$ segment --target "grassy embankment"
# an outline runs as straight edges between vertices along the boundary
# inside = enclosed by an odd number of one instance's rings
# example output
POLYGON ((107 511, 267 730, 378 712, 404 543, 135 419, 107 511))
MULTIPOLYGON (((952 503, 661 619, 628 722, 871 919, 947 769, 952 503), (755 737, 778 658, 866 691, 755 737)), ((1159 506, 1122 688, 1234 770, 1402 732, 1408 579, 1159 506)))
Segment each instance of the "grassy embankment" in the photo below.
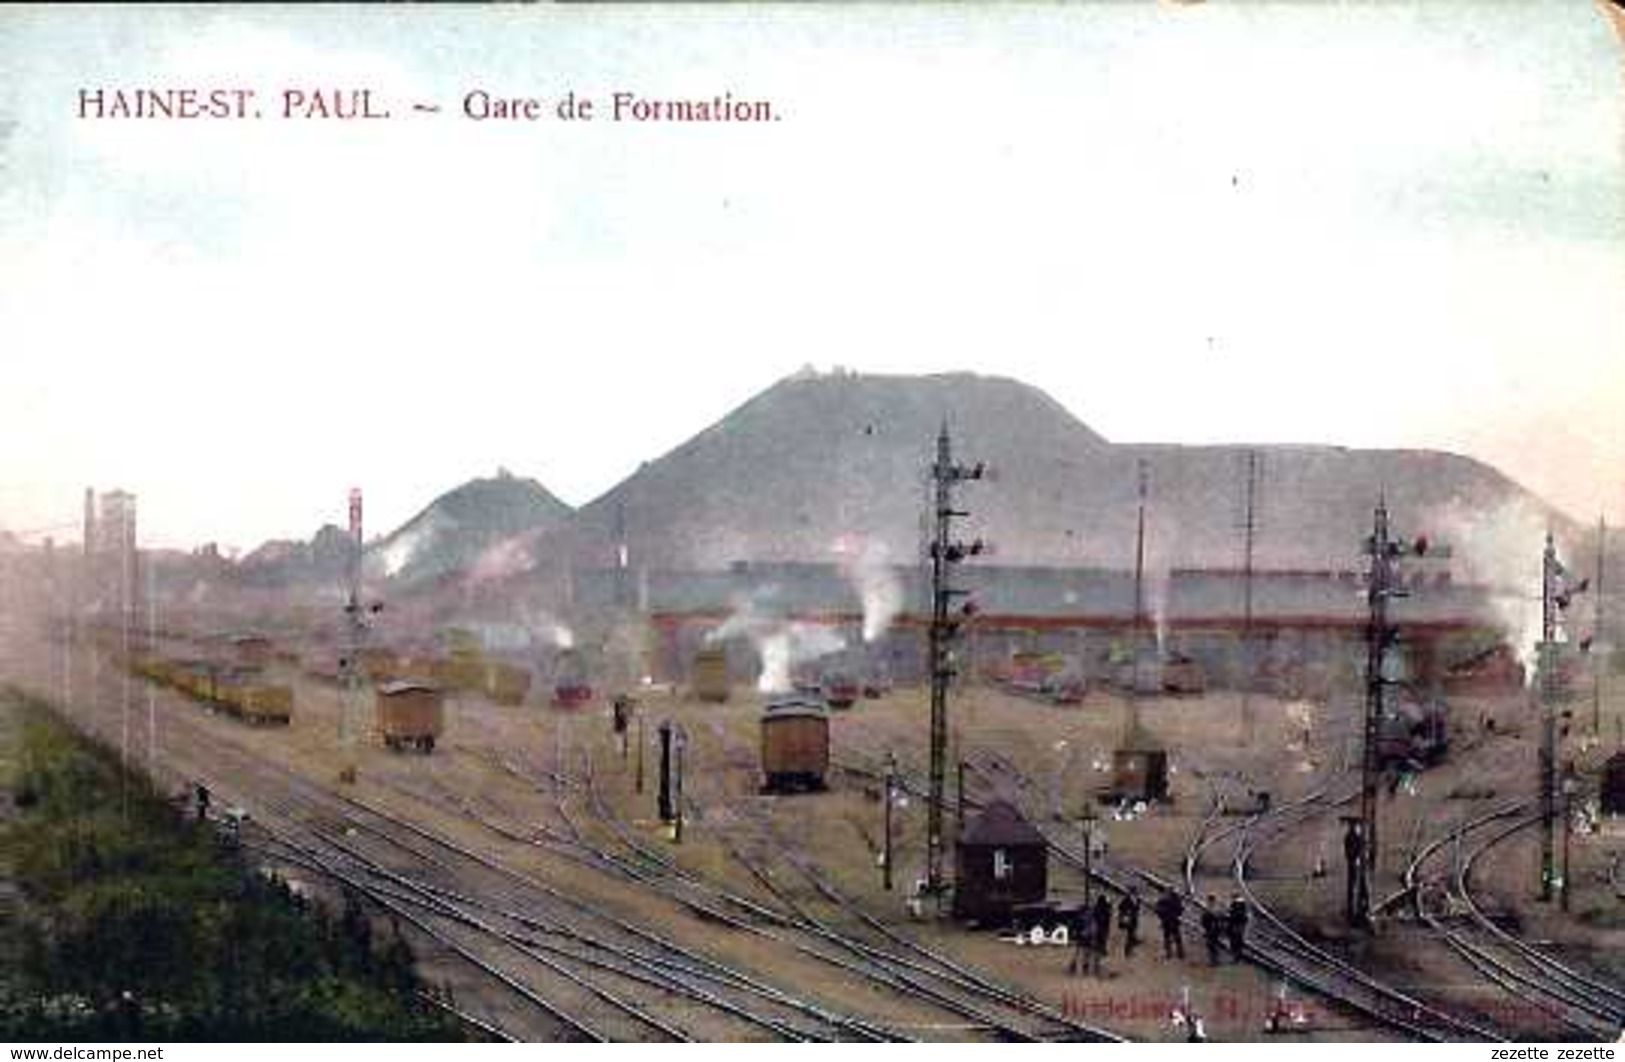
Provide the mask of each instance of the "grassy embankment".
POLYGON ((74 732, 44 706, 7 690, 0 693, 0 1040, 462 1040, 462 1029, 422 999, 409 948, 395 933, 375 940, 370 922, 354 902, 335 918, 254 869, 208 825, 191 822, 138 775, 121 775, 117 754, 74 732))

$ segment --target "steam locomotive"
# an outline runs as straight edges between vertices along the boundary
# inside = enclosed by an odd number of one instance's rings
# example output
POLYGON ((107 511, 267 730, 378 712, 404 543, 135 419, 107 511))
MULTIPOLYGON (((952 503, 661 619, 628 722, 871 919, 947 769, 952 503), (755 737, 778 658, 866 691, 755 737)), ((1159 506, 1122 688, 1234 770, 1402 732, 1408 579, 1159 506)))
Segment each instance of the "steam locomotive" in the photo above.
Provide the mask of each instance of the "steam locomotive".
POLYGON ((1444 759, 1449 747, 1449 732, 1448 707, 1441 699, 1422 697, 1403 689, 1388 706, 1379 729, 1378 754, 1380 763, 1384 766, 1418 769, 1436 765, 1444 759))

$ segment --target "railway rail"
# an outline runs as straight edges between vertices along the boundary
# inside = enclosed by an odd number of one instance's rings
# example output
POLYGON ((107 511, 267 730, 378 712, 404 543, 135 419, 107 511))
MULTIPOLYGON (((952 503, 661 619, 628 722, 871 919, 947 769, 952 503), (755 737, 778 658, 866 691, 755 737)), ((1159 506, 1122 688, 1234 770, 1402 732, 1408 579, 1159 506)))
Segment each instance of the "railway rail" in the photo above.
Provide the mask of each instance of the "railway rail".
MULTIPOLYGON (((243 753, 188 724, 167 729, 173 751, 182 732, 193 763, 211 763, 211 771, 181 770, 183 778, 205 778, 219 791, 264 816, 256 828, 276 832, 269 839, 286 859, 349 887, 522 997, 570 1037, 688 1039, 678 1022, 659 1017, 629 997, 628 984, 636 983, 646 995, 657 989, 664 1003, 678 998, 689 1011, 703 1007, 712 1029, 721 1018, 787 1039, 832 1039, 859 1026, 713 961, 481 857, 413 823, 332 794, 295 775, 243 753), (506 915, 535 908, 538 901, 577 919, 599 920, 598 935, 587 934, 557 914, 553 923, 531 923, 525 932, 550 932, 571 938, 580 949, 567 957, 535 946, 506 915), (502 911, 479 911, 469 892, 496 893, 494 886, 455 891, 446 882, 475 873, 475 867, 529 891, 524 897, 510 896, 502 911), (725 998, 726 993, 699 985, 704 978, 727 986, 727 992, 769 998, 782 1010, 799 1010, 799 1024, 725 998), (569 1020, 595 1007, 619 1015, 615 1020, 569 1020), (494 964, 485 953, 495 949, 527 960, 523 963, 494 964), (539 981, 547 985, 545 993, 520 986, 539 981), (672 956, 680 957, 689 969, 672 968, 672 956), (523 980, 510 971, 517 965, 524 969, 523 980)), ((111 722, 99 706, 95 713, 78 712, 80 724, 108 735, 111 722)), ((502 1019, 480 1018, 504 1035, 518 1035, 502 1019)))

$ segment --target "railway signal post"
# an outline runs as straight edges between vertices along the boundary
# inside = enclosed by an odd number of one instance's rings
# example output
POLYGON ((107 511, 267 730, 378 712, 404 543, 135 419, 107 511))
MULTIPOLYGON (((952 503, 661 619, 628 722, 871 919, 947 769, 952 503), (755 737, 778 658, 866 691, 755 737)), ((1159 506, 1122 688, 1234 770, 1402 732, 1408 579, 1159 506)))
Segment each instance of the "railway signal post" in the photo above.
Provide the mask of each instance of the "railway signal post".
POLYGON ((367 629, 367 615, 382 612, 382 603, 365 604, 362 599, 362 571, 364 552, 362 491, 353 487, 348 494, 348 533, 347 582, 344 609, 346 617, 344 644, 340 654, 341 695, 339 717, 339 737, 341 756, 340 783, 353 785, 357 776, 358 717, 361 713, 361 654, 367 629))
MULTIPOLYGON (((1425 536, 1409 541, 1394 538, 1385 499, 1380 499, 1374 511, 1373 531, 1364 548, 1371 565, 1367 582, 1368 623, 1367 628, 1366 688, 1362 732, 1361 780, 1359 818, 1360 859, 1350 865, 1350 874, 1359 876, 1350 889, 1349 924, 1369 929, 1374 928, 1372 905, 1380 859, 1378 790, 1384 768, 1381 752, 1382 727, 1389 713, 1390 691, 1397 681, 1391 674, 1391 651, 1400 641, 1399 630, 1390 618, 1390 601, 1408 596, 1398 566, 1404 557, 1421 557, 1430 551, 1425 536)), ((1434 556, 1448 555, 1447 550, 1434 549, 1434 556)))
POLYGON ((1567 792, 1559 775, 1559 750, 1558 717, 1561 706, 1568 703, 1570 692, 1560 673, 1560 636, 1566 628, 1566 613, 1574 598, 1588 589, 1589 579, 1570 584, 1568 570, 1559 559, 1552 534, 1547 532, 1542 561, 1542 633, 1538 653, 1541 724, 1537 788, 1541 818, 1540 899, 1548 903, 1560 887, 1565 910, 1568 898, 1567 874, 1560 875, 1557 866, 1557 830, 1559 813, 1566 819, 1569 812, 1567 792))
POLYGON ((969 601, 956 610, 953 601, 968 592, 951 584, 951 567, 985 551, 981 539, 967 544, 954 540, 953 523, 969 514, 954 508, 954 491, 961 483, 983 479, 986 467, 980 463, 970 466, 954 463, 948 427, 945 420, 937 438, 935 458, 931 468, 933 533, 928 551, 931 564, 931 594, 932 620, 927 634, 931 680, 929 798, 927 812, 927 869, 924 892, 935 898, 939 913, 945 893, 943 826, 947 759, 947 689, 956 669, 951 648, 964 618, 975 612, 969 601))

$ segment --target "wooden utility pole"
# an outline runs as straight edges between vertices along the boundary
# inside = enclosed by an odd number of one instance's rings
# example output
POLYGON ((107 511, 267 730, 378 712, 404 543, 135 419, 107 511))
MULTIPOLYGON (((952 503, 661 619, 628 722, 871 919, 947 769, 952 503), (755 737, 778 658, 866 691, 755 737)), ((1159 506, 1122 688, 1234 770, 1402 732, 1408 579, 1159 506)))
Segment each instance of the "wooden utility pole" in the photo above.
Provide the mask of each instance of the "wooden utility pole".
POLYGON ((1144 582, 1146 513, 1148 486, 1148 466, 1144 458, 1139 458, 1136 465, 1137 487, 1137 519, 1134 573, 1134 606, 1132 625, 1130 681, 1121 743, 1123 747, 1131 749, 1136 746, 1140 729, 1140 707, 1139 703, 1142 663, 1146 652, 1144 582))
POLYGON ((1256 494, 1260 464, 1258 451, 1250 449, 1246 456, 1246 466, 1243 565, 1243 611, 1241 641, 1241 702, 1242 744, 1249 745, 1254 741, 1256 725, 1252 697, 1253 669, 1253 643, 1252 634, 1254 606, 1253 590, 1256 523, 1256 494))
POLYGON ((1592 707, 1592 734, 1600 743, 1601 737, 1601 710, 1603 677, 1611 654, 1611 649, 1605 651, 1605 647, 1610 645, 1604 630, 1604 582, 1605 548, 1607 529, 1605 518, 1599 516, 1594 594, 1594 608, 1593 651, 1596 655, 1593 660, 1592 707))

